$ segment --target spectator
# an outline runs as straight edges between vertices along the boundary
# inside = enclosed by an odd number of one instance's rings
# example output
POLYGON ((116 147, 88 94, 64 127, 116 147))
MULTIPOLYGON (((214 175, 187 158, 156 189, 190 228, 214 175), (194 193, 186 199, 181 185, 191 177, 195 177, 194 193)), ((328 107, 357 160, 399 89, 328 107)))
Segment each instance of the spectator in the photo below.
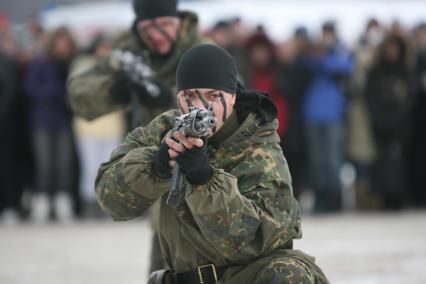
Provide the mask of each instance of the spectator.
POLYGON ((425 127, 426 115, 426 23, 423 23, 416 28, 417 56, 415 68, 415 100, 412 118, 413 129, 411 139, 412 143, 410 146, 411 151, 410 184, 409 188, 412 188, 412 198, 415 205, 425 207, 426 205, 426 192, 424 189, 424 162, 426 159, 426 150, 424 146, 426 145, 426 131, 425 127))
POLYGON ((279 92, 277 78, 277 66, 276 61, 275 46, 268 37, 263 29, 263 27, 259 26, 254 34, 247 39, 246 48, 249 58, 249 79, 248 84, 249 88, 256 89, 268 93, 270 97, 277 107, 278 111, 278 117, 279 125, 277 131, 281 139, 282 139, 286 131, 288 122, 288 111, 287 103, 284 98, 279 92))
POLYGON ((279 47, 279 61, 278 78, 280 93, 284 96, 288 106, 288 127, 282 142, 283 150, 288 163, 292 170, 293 191, 297 198, 307 185, 306 141, 303 129, 302 116, 302 104, 305 91, 311 80, 311 73, 304 62, 311 44, 306 28, 300 27, 296 29, 293 39, 279 47))
POLYGON ((375 155, 375 151, 371 127, 371 123, 365 100, 365 91, 368 72, 371 68, 377 48, 383 39, 384 35, 384 29, 376 19, 370 19, 367 24, 365 32, 361 37, 355 51, 356 64, 351 81, 351 99, 348 111, 347 130, 347 154, 349 159, 356 169, 357 178, 355 186, 356 194, 356 200, 358 208, 378 208, 378 198, 372 194, 370 186, 370 169, 375 155))
POLYGON ((210 32, 210 36, 214 43, 222 47, 232 55, 236 61, 238 66, 238 79, 240 83, 244 84, 248 84, 248 68, 247 55, 243 47, 242 36, 242 30, 241 23, 236 19, 232 21, 222 20, 217 22, 210 32))
POLYGON ((367 78, 366 97, 370 117, 372 122, 373 136, 377 151, 377 157, 373 163, 372 172, 372 189, 381 196, 384 209, 397 209, 402 207, 405 188, 407 187, 406 178, 407 154, 406 152, 407 140, 409 133, 409 116, 411 100, 409 74, 406 57, 407 51, 407 45, 402 37, 394 34, 387 37, 379 48, 377 60, 367 78))
POLYGON ((322 30, 322 41, 315 46, 314 53, 307 58, 306 63, 313 77, 312 81, 306 91, 303 106, 303 116, 307 137, 311 180, 315 195, 314 211, 318 213, 336 211, 340 211, 342 206, 341 193, 341 184, 339 175, 343 157, 342 141, 343 135, 343 124, 346 108, 345 91, 342 86, 345 78, 351 74, 353 63, 351 55, 343 46, 338 39, 334 23, 324 23, 322 30))
POLYGON ((71 115, 65 103, 66 91, 65 87, 70 63, 75 53, 76 47, 73 39, 67 28, 63 27, 53 31, 49 38, 44 54, 36 57, 30 65, 25 81, 26 93, 30 100, 30 118, 32 133, 32 140, 36 171, 35 177, 36 181, 36 189, 39 194, 35 200, 38 205, 34 212, 36 218, 44 219, 43 204, 48 201, 49 216, 50 220, 56 220, 59 209, 66 214, 70 214, 65 209, 70 209, 68 196, 72 185, 72 171, 73 149, 71 127, 71 115), (65 194, 57 195, 60 191, 65 194))
POLYGON ((20 207, 20 190, 17 176, 16 150, 15 146, 16 142, 16 134, 14 117, 16 109, 18 76, 18 71, 16 59, 12 55, 12 50, 7 47, 13 46, 13 40, 10 35, 9 30, 9 21, 7 16, 3 14, 0 17, 0 132, 2 137, 0 140, 0 154, 2 158, 2 162, 0 166, 0 215, 5 222, 17 222, 18 214, 20 207))

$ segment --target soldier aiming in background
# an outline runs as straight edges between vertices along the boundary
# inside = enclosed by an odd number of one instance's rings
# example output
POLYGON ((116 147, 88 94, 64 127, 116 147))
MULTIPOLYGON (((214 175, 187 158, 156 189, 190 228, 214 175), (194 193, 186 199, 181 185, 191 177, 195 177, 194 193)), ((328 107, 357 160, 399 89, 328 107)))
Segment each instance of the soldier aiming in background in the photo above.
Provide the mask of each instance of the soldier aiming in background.
MULTIPOLYGON (((175 106, 174 92, 176 67, 179 59, 186 50, 200 42, 197 30, 197 17, 194 13, 177 11, 177 0, 133 0, 133 6, 136 16, 131 32, 122 37, 110 55, 97 61, 92 67, 80 72, 72 72, 68 82, 68 90, 71 107, 76 114, 90 120, 119 109, 130 108, 132 116, 132 128, 144 125, 157 115, 175 106)), ((154 244, 152 253, 151 270, 162 268, 161 260, 157 238, 154 235, 154 244)), ((154 229, 157 225, 154 219, 154 229)))

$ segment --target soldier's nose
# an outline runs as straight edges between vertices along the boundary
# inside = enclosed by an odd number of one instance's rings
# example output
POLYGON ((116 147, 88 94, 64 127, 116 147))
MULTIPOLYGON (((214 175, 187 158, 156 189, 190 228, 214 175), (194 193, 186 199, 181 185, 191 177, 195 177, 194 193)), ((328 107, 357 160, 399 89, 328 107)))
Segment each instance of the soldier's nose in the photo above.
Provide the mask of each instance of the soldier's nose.
POLYGON ((201 109, 206 109, 206 108, 201 101, 202 100, 197 99, 199 100, 194 101, 193 103, 193 107, 195 107, 201 109))

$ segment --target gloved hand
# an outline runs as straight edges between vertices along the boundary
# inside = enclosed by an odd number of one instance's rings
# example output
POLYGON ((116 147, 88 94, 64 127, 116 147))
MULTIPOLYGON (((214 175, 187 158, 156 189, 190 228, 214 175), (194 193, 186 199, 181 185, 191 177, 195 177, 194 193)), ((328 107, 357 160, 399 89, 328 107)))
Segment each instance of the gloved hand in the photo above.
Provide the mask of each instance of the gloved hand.
POLYGON ((207 146, 205 142, 202 147, 195 147, 195 146, 190 149, 186 149, 184 152, 179 154, 175 159, 177 163, 181 166, 187 178, 188 182, 194 185, 202 185, 208 182, 211 178, 213 174, 213 170, 210 165, 208 156, 207 151, 207 146))
POLYGON ((171 90, 167 85, 160 80, 156 79, 149 79, 149 84, 155 87, 153 88, 158 88, 159 92, 156 96, 152 94, 150 94, 145 86, 141 84, 132 84, 133 91, 137 93, 142 103, 152 107, 168 107, 173 97, 171 90))
POLYGON ((154 169, 157 175, 162 178, 169 178, 172 176, 171 171, 172 170, 170 166, 169 167, 170 156, 168 152, 169 148, 165 142, 163 141, 160 146, 159 151, 155 154, 154 159, 154 169))
POLYGON ((149 93, 145 85, 140 82, 138 83, 131 80, 126 72, 121 70, 122 71, 118 71, 114 74, 113 83, 111 87, 111 92, 112 98, 115 102, 125 104, 129 103, 132 94, 136 94, 138 96, 141 103, 151 107, 167 107, 170 103, 173 97, 170 88, 161 81, 157 79, 149 79, 149 84, 160 91, 155 95, 149 93))
POLYGON ((130 102, 130 98, 132 90, 131 88, 131 84, 130 80, 125 72, 126 71, 118 71, 114 74, 113 78, 113 82, 110 89, 112 100, 117 103, 124 104, 126 104, 130 102))

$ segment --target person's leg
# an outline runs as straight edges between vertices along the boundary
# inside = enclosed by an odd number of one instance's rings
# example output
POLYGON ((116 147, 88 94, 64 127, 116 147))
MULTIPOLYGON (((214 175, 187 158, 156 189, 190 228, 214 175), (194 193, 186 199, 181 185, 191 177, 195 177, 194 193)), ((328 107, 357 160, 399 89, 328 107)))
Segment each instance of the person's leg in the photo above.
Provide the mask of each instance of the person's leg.
POLYGON ((58 177, 56 191, 59 190, 69 193, 71 188, 72 168, 72 141, 71 130, 68 128, 63 128, 65 129, 58 130, 56 134, 56 150, 55 154, 56 160, 56 165, 58 177))
POLYGON ((323 176, 326 177, 325 183, 326 181, 325 187, 327 191, 327 201, 326 210, 331 211, 342 210, 342 187, 340 179, 340 169, 343 162, 343 157, 342 128, 340 123, 335 123, 324 127, 324 141, 325 141, 323 150, 325 162, 323 168, 324 169, 323 176))
POLYGON ((50 136, 48 130, 42 129, 34 129, 32 135, 32 139, 35 164, 35 179, 36 191, 41 192, 46 192, 50 191, 51 184, 50 183, 49 172, 51 168, 51 158, 50 150, 52 146, 50 136))
POLYGON ((13 150, 12 151, 13 144, 9 135, 7 131, 6 125, 0 125, 0 133, 4 134, 0 140, 0 155, 2 158, 2 162, 0 165, 0 214, 3 209, 13 206, 14 192, 13 182, 14 166, 13 168, 14 163, 13 150))
POLYGON ((53 193, 54 207, 58 212, 59 217, 64 221, 70 219, 72 214, 72 208, 70 195, 73 173, 73 155, 71 130, 68 127, 55 131, 55 144, 54 151, 56 176, 55 185, 53 193))
POLYGON ((306 136, 307 140, 306 143, 308 151, 309 170, 310 184, 313 188, 315 197, 314 208, 314 212, 320 213, 324 211, 326 206, 326 197, 324 191, 325 191, 326 179, 324 171, 325 169, 325 160, 324 151, 325 143, 324 138, 323 127, 318 125, 313 126, 306 127, 306 136))
POLYGON ((50 208, 49 196, 52 190, 52 150, 52 141, 50 133, 47 129, 35 128, 31 134, 31 139, 34 157, 35 177, 35 193, 32 199, 32 203, 31 207, 32 213, 32 217, 37 221, 46 221, 50 208))
POLYGON ((309 267, 303 262, 292 257, 282 257, 272 261, 261 270, 256 277, 253 283, 256 284, 281 284, 292 283, 315 284, 315 277, 314 273, 310 271, 309 267))

